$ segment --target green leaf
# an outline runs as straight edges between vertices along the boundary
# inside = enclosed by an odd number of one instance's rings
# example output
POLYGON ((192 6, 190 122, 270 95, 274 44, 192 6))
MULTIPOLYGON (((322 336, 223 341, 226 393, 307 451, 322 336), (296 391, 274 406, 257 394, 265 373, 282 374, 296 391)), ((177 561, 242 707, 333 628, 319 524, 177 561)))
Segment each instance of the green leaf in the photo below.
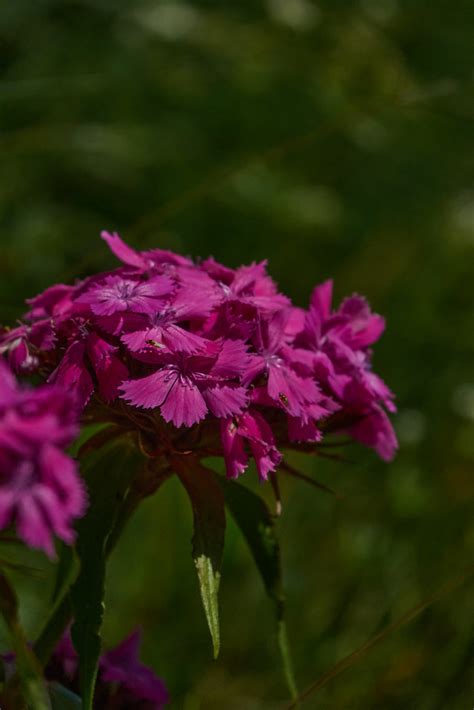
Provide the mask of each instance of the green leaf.
MULTIPOLYGON (((43 666, 47 663, 56 644, 72 616, 71 600, 68 587, 77 571, 79 561, 77 555, 71 547, 63 547, 61 552, 53 598, 56 603, 39 636, 34 645, 34 651, 43 666)), ((135 446, 130 453, 134 456, 137 452, 137 463, 140 461, 133 483, 130 487, 123 502, 118 501, 118 511, 114 521, 113 528, 107 537, 105 549, 107 558, 112 552, 129 518, 144 496, 152 494, 164 483, 171 474, 168 466, 156 460, 148 460, 146 466, 142 464, 135 446)), ((92 462, 102 455, 102 446, 107 445, 111 447, 123 447, 123 442, 116 437, 116 431, 109 428, 95 433, 84 442, 81 449, 85 457, 89 453, 86 459, 88 466, 92 466, 92 462), (101 450, 91 454, 96 448, 101 450)), ((131 465, 129 470, 133 471, 134 465, 131 465)), ((111 464, 116 468, 113 459, 111 464)))
POLYGON ((77 576, 80 565, 75 549, 65 544, 61 543, 54 587, 51 600, 53 607, 52 612, 48 618, 39 636, 33 646, 33 650, 42 666, 46 665, 58 641, 62 635, 71 616, 72 610, 69 592, 70 585, 77 576))
POLYGON ((79 655, 79 673, 83 710, 92 709, 94 691, 101 646, 100 632, 103 621, 107 541, 113 529, 128 488, 142 458, 131 440, 122 440, 110 443, 99 450, 91 453, 84 459, 81 470, 87 485, 89 498, 89 508, 86 515, 78 524, 77 552, 81 565, 78 577, 71 589, 71 597, 74 622, 71 632, 73 643, 79 655))
POLYGON ((49 690, 52 710, 80 710, 82 706, 82 701, 80 697, 57 682, 49 683, 49 690))
POLYGON ((282 581, 281 558, 279 543, 276 534, 273 517, 265 502, 249 489, 240 484, 219 476, 219 482, 223 490, 226 504, 247 542, 263 581, 267 594, 274 604, 277 626, 277 637, 286 681, 292 698, 297 697, 297 691, 288 643, 284 613, 285 602, 282 581))
POLYGON ((225 511, 223 493, 217 482, 215 473, 202 466, 197 460, 190 456, 176 456, 173 460, 174 467, 190 499, 194 518, 194 529, 192 553, 198 576, 202 601, 211 635, 213 646, 214 658, 218 657, 220 646, 220 639, 218 601, 218 594, 220 579, 220 572, 224 545, 225 527, 225 511))
POLYGON ((33 646, 34 653, 43 667, 46 665, 57 643, 61 637, 67 625, 71 618, 72 610, 70 596, 67 592, 53 609, 51 613, 33 646))
POLYGON ((18 604, 15 592, 5 574, 0 574, 0 611, 9 632, 11 646, 16 658, 16 672, 9 681, 5 690, 4 697, 5 707, 23 707, 25 702, 27 708, 34 708, 34 710, 50 710, 50 705, 42 675, 40 666, 37 659, 29 646, 24 632, 19 620, 18 604))
MULTIPOLYGON (((62 634, 72 614, 71 602, 68 589, 78 571, 79 561, 74 548, 60 543, 59 560, 52 597, 53 610, 44 625, 41 632, 33 646, 36 655, 43 666, 47 663, 55 646, 62 634)), ((91 458, 108 443, 117 438, 117 427, 112 427, 104 423, 84 425, 81 429, 80 435, 69 449, 69 453, 76 458, 79 452, 85 460, 87 453, 93 452, 91 458)))
POLYGON ((53 604, 56 604, 63 595, 65 590, 70 583, 72 578, 77 571, 78 563, 77 556, 74 548, 61 542, 58 563, 56 570, 55 582, 51 600, 53 604))

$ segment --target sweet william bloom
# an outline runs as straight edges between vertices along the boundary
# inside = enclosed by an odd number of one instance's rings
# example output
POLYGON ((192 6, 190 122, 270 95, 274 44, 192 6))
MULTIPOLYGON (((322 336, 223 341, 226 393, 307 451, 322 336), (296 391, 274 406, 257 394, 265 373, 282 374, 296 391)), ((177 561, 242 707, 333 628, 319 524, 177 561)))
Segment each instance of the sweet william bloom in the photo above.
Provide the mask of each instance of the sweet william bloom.
POLYGON ((31 309, 25 316, 31 320, 39 320, 47 318, 60 316, 68 312, 71 307, 75 291, 73 286, 62 284, 58 284, 48 288, 41 294, 26 301, 30 305, 31 309))
POLYGON ((224 302, 237 302, 243 305, 249 305, 266 312, 272 313, 290 304, 289 300, 285 295, 279 294, 276 285, 266 272, 266 261, 256 264, 254 263, 248 266, 243 266, 235 270, 224 267, 211 258, 203 262, 203 268, 213 277, 220 288, 224 302))
POLYGON ((130 314, 124 317, 120 328, 125 332, 120 339, 128 349, 133 352, 141 351, 149 345, 166 348, 173 352, 194 353, 205 350, 207 345, 206 339, 179 324, 191 321, 202 321, 209 316, 212 309, 213 303, 207 292, 194 287, 185 286, 180 288, 173 297, 171 301, 165 304, 157 312, 147 315, 140 315, 130 314))
POLYGON ((235 270, 223 266, 212 259, 207 259, 202 266, 214 280, 220 297, 219 307, 215 309, 206 326, 206 332, 211 338, 218 337, 224 332, 228 338, 248 340, 254 333, 261 316, 265 318, 290 304, 289 298, 278 293, 276 285, 266 272, 266 262, 241 267, 235 270))
POLYGON ((21 372, 26 373, 33 371, 38 367, 38 360, 31 352, 31 333, 27 326, 21 325, 12 330, 4 329, 1 336, 0 353, 6 355, 9 365, 14 372, 19 373, 21 372))
POLYGON ((236 478, 246 470, 249 457, 244 444, 248 443, 257 468, 260 480, 267 480, 269 473, 275 471, 282 458, 281 454, 276 447, 272 429, 262 415, 255 409, 250 409, 241 416, 231 419, 223 420, 221 424, 221 434, 224 456, 228 477, 236 478))
POLYGON ((49 378, 49 382, 60 386, 67 391, 71 392, 78 407, 86 405, 90 398, 94 390, 94 384, 90 370, 87 366, 85 358, 86 354, 86 345, 83 340, 77 340, 72 342, 66 350, 63 357, 60 361, 58 366, 51 374, 49 378))
POLYGON ((249 357, 249 365, 244 374, 244 384, 250 384, 263 373, 267 379, 266 384, 266 391, 269 397, 292 416, 299 418, 304 422, 311 420, 311 405, 316 405, 323 398, 316 382, 311 376, 304 376, 297 374, 292 363, 292 351, 288 344, 285 330, 291 314, 290 309, 282 310, 265 321, 260 320, 253 340, 257 353, 249 357))
POLYGON ((118 312, 154 313, 158 310, 162 302, 162 297, 172 291, 174 285, 170 278, 165 276, 158 277, 145 281, 139 281, 119 276, 110 275, 105 277, 104 282, 98 284, 77 298, 77 303, 90 305, 92 312, 96 315, 108 316, 118 312))
POLYGON ((112 401, 118 396, 119 386, 128 376, 128 370, 118 353, 118 347, 111 344, 106 340, 95 333, 84 331, 84 333, 72 342, 67 349, 61 361, 55 371, 49 376, 49 382, 58 384, 72 393, 78 406, 82 407, 86 405, 96 388, 105 401, 112 401))
POLYGON ((371 369, 371 352, 369 348, 381 335, 385 327, 385 320, 377 314, 372 313, 365 299, 358 295, 354 295, 344 301, 338 310, 332 313, 332 281, 327 281, 314 289, 303 330, 296 338, 298 357, 312 363, 314 374, 328 390, 354 422, 347 430, 358 441, 375 449, 384 460, 390 460, 396 451, 397 441, 391 424, 384 411, 384 407, 390 411, 395 411, 394 396, 385 384, 371 369))
POLYGON ((76 433, 76 423, 71 398, 60 388, 44 385, 35 390, 19 389, 13 376, 4 363, 0 361, 0 529, 15 523, 18 536, 29 546, 43 549, 50 557, 54 557, 54 534, 71 545, 75 536, 73 528, 74 520, 85 512, 86 501, 85 492, 74 462, 63 450, 72 440, 76 433))
POLYGON ((185 257, 166 250, 156 249, 140 252, 138 252, 126 244, 117 233, 110 233, 105 230, 101 232, 101 236, 107 244, 114 255, 125 265, 141 273, 152 272, 157 269, 162 269, 164 265, 181 266, 193 266, 193 262, 185 257))
POLYGON ((247 402, 246 389, 238 384, 246 353, 245 344, 235 341, 227 341, 198 355, 186 355, 182 353, 168 354, 151 351, 148 356, 158 368, 151 374, 142 378, 125 382, 121 387, 125 399, 134 405, 149 409, 159 407, 165 421, 172 422, 177 427, 190 426, 204 419, 208 412, 219 418, 242 412, 247 402))
POLYGON ((27 374, 33 372, 38 368, 39 362, 39 358, 35 353, 40 350, 45 352, 53 349, 56 342, 56 336, 49 320, 40 320, 30 326, 22 325, 10 330, 6 328, 0 335, 0 354, 4 354, 7 358, 11 368, 15 373, 22 374, 27 374))
POLYGON ((384 318, 372 312, 364 298, 355 294, 343 301, 338 309, 332 308, 332 281, 316 286, 308 309, 295 308, 267 273, 265 262, 232 269, 210 258, 200 262, 160 249, 136 251, 115 234, 103 233, 102 237, 121 263, 114 271, 90 277, 71 286, 55 285, 30 301, 25 323, 0 335, 0 350, 19 371, 36 371, 72 393, 90 421, 104 421, 104 414, 128 431, 144 427, 150 452, 192 448, 196 456, 219 455, 225 458, 229 477, 241 475, 253 455, 261 479, 278 469, 284 448, 315 450, 327 432, 347 433, 388 460, 394 455, 397 443, 387 412, 394 411, 393 394, 372 368, 372 348, 384 330, 384 318))
POLYGON ((363 444, 376 450, 379 455, 383 460, 387 461, 391 460, 398 446, 397 440, 392 426, 386 413, 380 405, 375 404, 371 406, 361 418, 349 428, 349 433, 358 441, 363 444))

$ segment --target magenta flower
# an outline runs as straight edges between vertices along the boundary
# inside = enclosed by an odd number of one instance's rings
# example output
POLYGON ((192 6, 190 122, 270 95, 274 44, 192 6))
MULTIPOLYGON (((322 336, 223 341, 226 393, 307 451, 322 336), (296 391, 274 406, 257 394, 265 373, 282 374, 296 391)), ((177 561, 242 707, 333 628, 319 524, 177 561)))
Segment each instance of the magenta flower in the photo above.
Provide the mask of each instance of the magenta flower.
POLYGON ((393 395, 382 380, 371 369, 371 354, 369 348, 380 336, 386 325, 382 317, 372 313, 365 299, 356 295, 345 300, 336 312, 331 313, 332 282, 328 281, 314 290, 303 330, 296 338, 297 351, 296 357, 312 368, 314 375, 341 406, 348 418, 352 418, 355 424, 348 426, 348 432, 358 441, 374 448, 383 459, 390 460, 396 451, 397 443, 393 429, 382 407, 394 412, 393 395))
POLYGON ((40 351, 48 351, 54 349, 56 342, 56 336, 50 320, 40 320, 29 326, 21 325, 11 330, 5 330, 2 334, 0 331, 0 354, 6 355, 11 368, 15 373, 22 374, 27 374, 35 371, 39 365, 39 359, 35 352, 40 351))
MULTIPOLYGON (((250 456, 254 456, 261 479, 279 467, 282 449, 317 446, 326 431, 346 432, 387 460, 396 452, 396 439, 386 412, 394 411, 393 394, 372 369, 372 347, 384 330, 384 318, 372 312, 362 296, 353 295, 332 311, 332 281, 325 282, 314 290, 308 310, 294 307, 268 275, 265 262, 232 269, 210 258, 200 263, 158 248, 140 252, 125 244, 117 234, 102 233, 103 238, 122 264, 112 272, 91 277, 72 286, 58 284, 31 300, 25 323, 0 335, 0 348, 17 372, 39 371, 52 382, 68 390, 90 419, 103 421, 104 410, 129 430, 138 428, 137 421, 148 421, 149 435, 160 439, 154 449, 162 451, 166 441, 171 450, 182 435, 177 429, 205 426, 206 440, 202 455, 209 451, 225 457, 228 474, 233 478, 245 470, 250 456), (133 408, 152 410, 142 419, 136 417, 133 408)), ((201 456, 196 432, 191 438, 196 455, 201 456)))
POLYGON ((213 305, 206 291, 188 287, 181 287, 173 297, 171 301, 163 306, 160 310, 148 315, 130 315, 123 319, 122 328, 125 334, 120 338, 131 352, 141 351, 151 344, 156 347, 163 347, 175 352, 194 353, 205 350, 208 341, 198 334, 180 325, 180 323, 205 319, 209 315, 213 305))
POLYGON ((59 385, 64 389, 72 393, 78 406, 84 406, 89 400, 94 390, 94 383, 89 369, 85 361, 86 347, 85 342, 78 340, 73 342, 67 349, 57 368, 51 374, 49 378, 50 383, 59 385))
POLYGON ((169 277, 161 276, 142 282, 119 276, 110 275, 105 277, 104 281, 94 286, 76 299, 77 303, 88 304, 95 315, 103 315, 108 316, 118 312, 153 313, 158 310, 162 302, 162 297, 172 291, 174 285, 169 277))
POLYGON ((235 301, 243 305, 249 305, 265 312, 271 313, 291 304, 286 296, 279 294, 276 285, 266 272, 266 262, 241 267, 234 271, 217 263, 214 259, 207 259, 202 266, 215 280, 221 290, 224 301, 229 302, 235 301))
POLYGON ((171 354, 156 352, 150 352, 148 357, 159 367, 151 374, 142 378, 125 382, 121 387, 125 399, 133 405, 148 409, 159 407, 165 421, 174 423, 176 427, 190 426, 202 420, 209 411, 216 417, 222 417, 241 412, 247 403, 246 389, 238 384, 241 371, 241 363, 233 361, 233 357, 237 352, 241 357, 245 350, 245 345, 234 340, 228 343, 224 342, 218 350, 197 355, 186 355, 182 353, 171 354))
POLYGON ((75 290, 73 286, 58 284, 47 289, 39 295, 26 301, 31 306, 31 310, 27 313, 26 317, 31 320, 39 320, 50 317, 56 317, 67 313, 71 306, 75 290))
POLYGON ((53 535, 57 536, 70 545, 76 537, 72 526, 75 519, 84 513, 86 501, 85 491, 78 475, 75 462, 62 451, 71 442, 77 431, 76 421, 71 399, 62 389, 50 386, 43 386, 35 390, 19 389, 12 375, 0 360, 0 530, 15 523, 18 534, 28 546, 43 549, 50 557, 54 557, 53 535))
POLYGON ((257 468, 258 473, 261 480, 267 480, 269 472, 275 471, 282 458, 281 454, 276 447, 274 436, 271 428, 262 415, 257 410, 249 410, 241 416, 233 419, 224 420, 221 425, 221 433, 225 463, 229 478, 236 478, 246 470, 249 457, 244 444, 248 443, 257 468))
POLYGON ((271 399, 289 414, 300 419, 305 422, 312 417, 311 406, 316 405, 323 397, 316 382, 312 377, 297 373, 298 362, 292 359, 292 350, 289 346, 290 338, 286 333, 286 326, 292 313, 289 309, 280 311, 265 321, 260 320, 253 340, 257 354, 250 356, 249 366, 244 375, 244 384, 249 384, 257 379, 261 374, 266 376, 266 392, 271 399))
POLYGON ((84 327, 67 348, 61 361, 58 366, 51 374, 48 381, 59 385, 70 392, 76 399, 78 406, 82 407, 86 405, 97 386, 98 392, 105 401, 111 401, 117 397, 119 385, 128 377, 128 369, 120 357, 117 346, 111 344, 105 339, 94 332, 90 332, 84 327))
POLYGON ((110 233, 104 230, 100 235, 108 245, 113 254, 125 265, 137 270, 142 273, 152 271, 165 265, 184 266, 194 266, 191 260, 166 250, 157 249, 141 252, 137 252, 126 244, 123 241, 117 233, 110 233))

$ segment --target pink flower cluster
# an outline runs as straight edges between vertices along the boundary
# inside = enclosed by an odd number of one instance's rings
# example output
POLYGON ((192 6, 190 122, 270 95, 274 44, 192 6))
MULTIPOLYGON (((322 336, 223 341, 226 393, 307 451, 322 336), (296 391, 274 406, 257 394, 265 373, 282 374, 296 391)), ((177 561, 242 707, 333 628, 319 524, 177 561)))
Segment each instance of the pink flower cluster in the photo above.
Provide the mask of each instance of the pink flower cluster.
POLYGON ((76 433, 77 423, 71 398, 61 388, 46 385, 33 389, 20 389, 8 367, 0 359, 0 530, 15 522, 18 534, 28 545, 45 550, 50 556, 54 556, 53 534, 70 543, 74 541, 73 520, 84 513, 86 500, 83 486, 76 470, 76 463, 62 451, 72 440, 76 433))
MULTIPOLYGON (((141 638, 141 632, 136 630, 116 647, 103 654, 100 659, 94 706, 103 710, 130 710, 139 708, 143 710, 161 710, 169 701, 169 696, 163 681, 155 675, 152 670, 140 662, 139 657, 141 638)), ((45 674, 48 680, 58 682, 73 692, 79 692, 79 680, 78 676, 79 664, 78 656, 72 644, 68 630, 58 644, 45 670, 45 674)))
POLYGON ((0 336, 0 348, 19 372, 39 369, 48 374, 49 381, 72 391, 81 407, 92 401, 113 403, 124 399, 132 408, 160 411, 162 419, 174 428, 191 427, 213 419, 220 432, 220 447, 230 478, 243 473, 252 454, 262 480, 276 469, 282 457, 279 446, 318 443, 328 423, 377 451, 386 461, 392 457, 398 444, 385 410, 394 411, 393 395, 371 368, 371 347, 384 331, 384 319, 371 311, 366 301, 358 295, 348 297, 336 311, 332 309, 332 283, 328 281, 315 288, 308 309, 296 308, 277 288, 262 263, 230 269, 210 258, 199 263, 159 248, 139 253, 125 244, 117 234, 103 233, 103 237, 122 265, 114 271, 96 275, 74 285, 55 285, 30 301, 25 324, 0 336))

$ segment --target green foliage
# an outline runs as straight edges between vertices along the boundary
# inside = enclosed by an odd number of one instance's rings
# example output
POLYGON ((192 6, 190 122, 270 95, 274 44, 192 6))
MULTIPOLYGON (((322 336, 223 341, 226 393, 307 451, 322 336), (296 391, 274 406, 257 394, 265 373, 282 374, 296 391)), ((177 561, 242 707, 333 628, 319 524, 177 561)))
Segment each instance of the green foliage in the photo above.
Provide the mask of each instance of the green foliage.
POLYGON ((81 464, 81 470, 87 485, 89 500, 89 507, 85 516, 78 524, 77 554, 80 562, 80 570, 78 576, 71 589, 71 604, 74 621, 71 631, 72 640, 79 655, 79 672, 83 710, 91 710, 101 647, 101 629, 104 611, 106 553, 107 541, 113 530, 117 520, 120 508, 124 502, 126 493, 142 459, 134 446, 125 441, 111 443, 96 451, 89 454, 81 464))
POLYGON ((236 482, 219 477, 219 483, 223 489, 226 504, 248 543, 268 595, 275 604, 276 618, 280 619, 283 615, 284 597, 282 581, 280 549, 276 535, 274 520, 267 505, 262 498, 246 487, 236 482))
POLYGON ((284 616, 284 598, 282 578, 280 547, 276 534, 274 520, 267 506, 261 497, 242 485, 224 478, 220 477, 219 482, 223 489, 226 503, 249 546, 251 552, 263 581, 267 594, 274 604, 277 627, 277 636, 286 680, 292 697, 296 698, 297 690, 287 636, 286 624, 284 616))

